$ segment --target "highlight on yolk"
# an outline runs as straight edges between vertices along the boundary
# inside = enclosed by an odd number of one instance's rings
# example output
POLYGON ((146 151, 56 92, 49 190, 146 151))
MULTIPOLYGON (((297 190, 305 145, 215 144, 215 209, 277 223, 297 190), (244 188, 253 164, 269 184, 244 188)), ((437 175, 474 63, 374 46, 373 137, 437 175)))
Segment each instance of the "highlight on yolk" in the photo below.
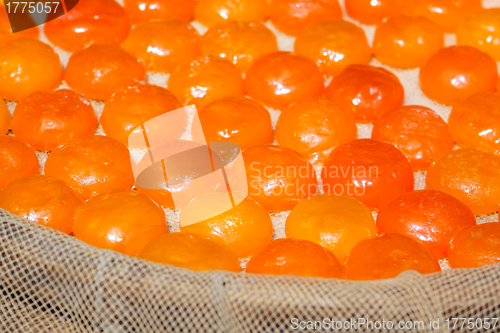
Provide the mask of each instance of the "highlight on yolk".
POLYGON ((397 15, 404 11, 405 5, 404 0, 379 0, 375 1, 371 0, 345 0, 345 4, 348 15, 354 19, 359 21, 362 23, 372 25, 382 23, 384 19, 397 15))
POLYGON ((448 121, 451 132, 456 143, 463 147, 481 149, 491 153, 500 154, 500 95, 497 93, 481 93, 466 98, 462 103, 455 106, 452 110, 448 121))
POLYGON ((449 153, 453 150, 454 141, 448 126, 440 116, 432 110, 422 106, 403 106, 381 116, 374 124, 372 135, 373 139, 390 143, 403 152, 408 159, 411 165, 414 170, 427 170, 433 163, 449 153))
POLYGON ((39 37, 39 28, 36 26, 30 29, 25 30, 14 33, 12 31, 11 23, 10 23, 7 11, 3 1, 0 4, 0 46, 12 40, 23 38, 35 38, 35 39, 39 37))
POLYGON ((204 25, 210 27, 218 23, 230 20, 237 21, 265 21, 268 15, 268 0, 197 0, 195 11, 195 19, 204 25))
POLYGON ((476 225, 476 221, 472 212, 465 204, 449 194, 440 191, 432 190, 420 190, 403 194, 380 208, 377 215, 377 227, 380 233, 396 233, 405 235, 418 240, 438 259, 448 258, 448 248, 451 241, 459 232, 465 228, 476 225))
POLYGON ((129 190, 133 187, 134 181, 128 150, 126 146, 113 138, 103 136, 91 135, 73 141, 66 145, 57 148, 51 152, 46 161, 45 168, 45 174, 64 181, 85 200, 97 194, 117 189, 129 190))
POLYGON ((97 124, 97 118, 94 113, 94 109, 90 103, 86 98, 79 94, 67 89, 52 91, 38 91, 29 95, 18 102, 15 109, 12 120, 12 131, 16 137, 29 144, 36 149, 42 151, 51 151, 60 145, 68 143, 74 139, 78 139, 92 134, 97 124))
POLYGON ((455 197, 467 205, 475 215, 490 214, 498 211, 500 200, 500 174, 498 171, 500 168, 500 156, 475 149, 463 149, 453 150, 451 153, 439 160, 429 168, 426 177, 426 185, 428 189, 433 189, 445 192, 455 197))
POLYGON ((467 97, 477 93, 486 92, 494 92, 498 76, 496 62, 487 54, 473 47, 469 46, 458 45, 445 48, 439 51, 428 59, 426 63, 421 67, 420 74, 420 83, 422 91, 430 98, 440 103, 450 105, 455 105, 461 102, 467 97))
MULTIPOLYGON (((246 258, 254 254, 264 246, 270 243, 272 239, 273 229, 271 218, 267 212, 263 207, 250 197, 246 197, 237 205, 231 209, 216 216, 206 220, 180 228, 182 232, 194 233, 209 239, 228 246, 232 252, 240 258, 246 258)), ((180 219, 183 220, 183 214, 192 214, 210 204, 215 199, 211 196, 202 196, 196 198, 180 212, 180 219)), ((233 191, 232 195, 240 195, 233 191)))
POLYGON ((100 194, 86 201, 77 208, 75 220, 73 226, 73 233, 76 238, 89 244, 104 249, 109 249, 136 257, 145 246, 157 237, 166 233, 166 218, 163 210, 145 195, 132 191, 117 190, 100 194))
POLYGON ((175 232, 161 235, 151 241, 139 252, 138 257, 149 261, 181 267, 197 271, 218 270, 237 272, 241 271, 239 259, 227 246, 207 239, 197 234, 184 232, 175 232))
POLYGON ((374 238, 361 241, 354 247, 350 253, 346 264, 347 278, 354 280, 375 280, 393 278, 405 271, 410 270, 414 270, 422 274, 427 274, 441 271, 438 260, 419 242, 409 237, 403 235, 387 233, 374 238))
POLYGON ((140 84, 122 89, 116 92, 105 104, 99 120, 106 135, 115 139, 127 146, 130 133, 137 127, 141 125, 147 121, 167 112, 181 108, 182 104, 168 89, 157 86, 141 83, 140 84))
POLYGON ((462 21, 472 13, 482 8, 481 0, 456 0, 452 1, 446 0, 413 0, 413 1, 404 2, 408 12, 411 16, 423 16, 428 18, 443 27, 445 31, 450 33, 454 32, 462 21))
POLYGON ((385 113, 403 105, 405 92, 403 87, 398 78, 391 72, 383 68, 366 65, 350 65, 338 75, 334 77, 330 84, 325 91, 325 98, 334 102, 347 111, 352 112, 355 120, 359 122, 373 122, 385 113))
POLYGON ((133 24, 139 24, 150 21, 163 20, 175 20, 188 23, 193 17, 196 0, 124 0, 124 8, 133 24))
POLYGON ((168 81, 169 90, 185 105, 193 104, 199 108, 217 99, 229 96, 244 96, 244 85, 241 71, 233 64, 230 61, 213 56, 204 56, 182 64, 172 73, 168 81))
POLYGON ((480 10, 473 13, 464 20, 459 26, 457 30, 457 43, 475 47, 487 53, 497 61, 500 61, 500 8, 489 8, 480 10))
POLYGON ((313 166, 308 162, 306 158, 297 152, 290 148, 273 145, 257 145, 249 148, 243 152, 243 156, 245 164, 249 195, 263 206, 268 212, 279 212, 293 209, 299 202, 310 197, 316 193, 317 189, 317 184, 316 173, 313 166))
POLYGON ((182 63, 195 58, 201 56, 201 38, 194 28, 187 23, 175 21, 155 21, 143 23, 137 26, 133 29, 128 37, 122 44, 122 48, 137 58, 145 67, 149 71, 164 72, 169 73, 182 63))
POLYGON ((39 170, 39 164, 35 149, 25 143, 14 137, 5 135, 0 135, 0 190, 9 183, 28 175, 34 174, 38 174, 39 170))
POLYGON ((297 37, 295 45, 295 51, 300 54, 314 60, 324 74, 331 76, 336 75, 349 65, 354 64, 364 64, 368 63, 372 56, 372 51, 368 43, 364 30, 350 22, 342 20, 333 20, 331 21, 318 22, 307 26, 297 37))
POLYGON ((308 159, 312 163, 323 162, 330 153, 332 149, 340 145, 356 139, 357 133, 357 127, 352 115, 349 111, 343 109, 335 103, 323 98, 312 98, 296 102, 281 112, 276 126, 275 137, 277 141, 280 145, 294 149, 308 159))
POLYGON ((103 100, 109 99, 113 93, 120 89, 133 85, 145 80, 146 76, 145 69, 134 56, 116 47, 105 45, 99 45, 95 44, 83 50, 73 53, 69 60, 68 64, 65 71, 64 78, 70 88, 90 99, 103 100))
POLYGON ((350 196, 359 200, 371 209, 376 209, 398 195, 413 190, 414 184, 414 176, 410 163, 403 153, 391 144, 371 139, 358 139, 342 145, 334 149, 326 160, 322 169, 323 189, 325 193, 350 196))
POLYGON ((344 196, 332 195, 316 195, 309 199, 301 201, 292 211, 286 220, 285 225, 285 233, 288 238, 303 239, 311 241, 321 245, 332 252, 337 257, 340 262, 344 263, 348 254, 355 245, 362 240, 372 238, 377 234, 377 229, 372 215, 370 210, 358 200, 344 196))
POLYGON ((3 135, 8 133, 9 129, 10 129, 11 117, 10 113, 4 101, 0 99, 0 135, 3 135))
POLYGON ((44 30, 45 34, 51 43, 68 51, 74 52, 85 48, 93 44, 104 44, 108 45, 119 46, 129 33, 130 29, 130 23, 124 10, 115 0, 85 0, 78 2, 76 6, 65 14, 54 19, 57 15, 52 12, 48 14, 47 18, 48 22, 44 24, 44 30))
POLYGON ((259 252, 253 255, 246 267, 246 273, 281 275, 287 275, 330 278, 342 278, 344 275, 344 268, 332 252, 313 242, 306 240, 286 238, 287 239, 277 239, 266 246, 259 252))
POLYGON ((77 208, 82 202, 73 190, 66 184, 62 181, 43 175, 30 175, 14 181, 6 185, 0 192, 0 207, 14 214, 25 218, 31 221, 60 231, 67 234, 71 234, 77 208))
MULTIPOLYGON (((254 145, 265 144, 269 144, 273 137, 273 132, 270 114, 261 104, 249 98, 237 96, 232 96, 216 100, 206 105, 198 111, 199 118, 203 129, 203 133, 207 142, 231 142, 237 144, 242 151, 254 145)), ((192 137, 196 142, 203 138, 192 137)))
POLYGON ((324 21, 328 21, 342 18, 342 10, 337 0, 274 0, 270 2, 270 19, 276 28, 289 35, 296 36, 305 28, 312 23, 324 21))
POLYGON ((63 72, 59 57, 50 46, 42 42, 32 38, 23 38, 10 41, 0 47, 0 97, 7 100, 17 101, 38 90, 52 90, 58 87, 63 78, 63 72))
POLYGON ((263 23, 254 21, 250 22, 224 21, 213 26, 202 36, 202 44, 203 54, 208 55, 212 55, 227 59, 237 66, 243 73, 247 72, 252 62, 256 59, 265 54, 278 51, 278 47, 276 37, 263 23))
POLYGON ((287 52, 275 52, 263 56, 257 59, 252 65, 246 75, 245 84, 246 93, 251 97, 273 108, 282 109, 297 101, 308 98, 321 96, 324 89, 324 82, 323 77, 319 69, 313 61, 305 57, 287 52))
POLYGON ((486 223, 471 227, 464 230, 457 234, 450 244, 449 252, 449 263, 452 268, 475 268, 500 262, 500 223, 495 222, 491 223, 486 223))
POLYGON ((422 16, 416 17, 401 15, 391 17, 378 26, 374 36, 373 48, 375 57, 382 63, 392 67, 405 68, 418 67, 424 64, 428 58, 444 47, 444 33, 441 27, 432 21, 422 16))

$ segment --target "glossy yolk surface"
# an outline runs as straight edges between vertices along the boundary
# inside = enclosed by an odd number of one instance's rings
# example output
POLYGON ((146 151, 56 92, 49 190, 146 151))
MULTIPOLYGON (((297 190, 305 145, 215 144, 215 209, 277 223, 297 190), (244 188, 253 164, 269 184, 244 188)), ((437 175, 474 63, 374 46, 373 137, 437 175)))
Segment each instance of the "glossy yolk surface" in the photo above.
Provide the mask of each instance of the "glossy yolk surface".
POLYGON ((106 135, 115 139, 128 146, 128 139, 132 130, 149 120, 167 112, 181 108, 182 104, 170 91, 161 87, 142 83, 135 86, 131 86, 116 92, 106 103, 104 107, 100 118, 100 122, 106 135))
POLYGON ((322 93, 324 89, 324 84, 323 77, 319 69, 311 59, 285 52, 276 52, 262 56, 253 63, 246 75, 245 86, 247 94, 251 97, 271 107, 279 109, 285 108, 294 102, 311 97, 319 97, 322 93))
POLYGON ((269 144, 273 137, 273 132, 270 114, 261 104, 246 97, 226 97, 214 101, 202 108, 198 113, 203 128, 203 132, 207 142, 231 142, 237 144, 243 151, 251 146, 261 144, 269 144))
POLYGON ((365 65, 351 65, 338 75, 332 81, 325 91, 325 97, 341 106, 344 110, 352 112, 356 121, 365 122, 373 122, 383 114, 396 108, 402 106, 404 99, 404 89, 399 80, 394 74, 382 68, 365 65))
POLYGON ((124 0, 124 8, 133 24, 138 24, 150 21, 159 20, 175 20, 183 22, 190 22, 194 15, 194 9, 196 2, 195 0, 124 0))
POLYGON ((392 278, 407 270, 415 270, 422 274, 427 274, 441 271, 438 260, 420 243, 412 238, 397 234, 385 234, 374 238, 361 241, 354 247, 349 255, 346 266, 347 274, 347 278, 353 280, 375 280, 392 278))
POLYGON ((326 160, 322 169, 323 189, 325 193, 350 196, 359 200, 371 209, 376 209, 398 195, 413 190, 414 180, 413 172, 410 164, 402 152, 390 144, 370 139, 359 139, 342 145, 334 149, 326 160))
POLYGON ((358 200, 344 196, 330 195, 317 195, 309 199, 301 201, 292 211, 285 222, 285 233, 288 238, 305 239, 319 244, 329 250, 343 263, 344 263, 348 254, 357 243, 362 240, 374 237, 377 233, 375 222, 369 209, 358 200))
POLYGON ((59 57, 50 46, 35 39, 29 38, 14 39, 0 47, 0 97, 9 100, 17 101, 38 90, 51 90, 57 88, 61 82, 63 77, 63 73, 60 62, 59 57))
POLYGON ((450 244, 449 255, 449 263, 452 268, 474 268, 496 263, 500 262, 500 223, 494 222, 481 224, 464 230, 457 234, 450 244))
POLYGON ((25 176, 33 174, 38 174, 39 170, 39 165, 35 150, 30 146, 14 137, 5 135, 0 135, 0 190, 9 183, 25 176))
POLYGON ((194 60, 181 64, 171 75, 168 81, 168 87, 184 105, 189 105, 194 104, 198 109, 214 100, 229 96, 244 96, 244 85, 241 71, 233 64, 227 60, 212 56, 205 56, 194 60))
POLYGON ((125 145, 116 140, 109 137, 92 135, 75 140, 68 144, 57 148, 50 154, 46 161, 45 168, 45 174, 52 177, 65 181, 72 189, 79 193, 84 200, 99 193, 105 192, 117 189, 122 189, 127 190, 131 189, 134 182, 128 150, 125 145))
POLYGON ((2 135, 6 134, 9 130, 10 129, 11 117, 10 113, 4 101, 0 99, 0 135, 2 135))
POLYGON ((228 20, 239 21, 264 21, 268 15, 268 0, 198 0, 195 9, 195 19, 208 27, 210 27, 217 23, 223 22, 228 20))
POLYGON ((488 214, 498 211, 498 207, 500 202, 500 169, 500 156, 495 155, 475 149, 459 149, 442 158, 429 168, 426 178, 426 184, 427 188, 442 191, 452 195, 466 204, 472 211, 475 215, 488 214))
POLYGON ((106 100, 110 98, 114 92, 123 88, 134 85, 146 79, 146 73, 145 69, 134 56, 118 48, 111 46, 94 44, 87 48, 72 54, 66 68, 64 78, 66 82, 73 90, 82 94, 88 98, 100 100, 106 100))
POLYGON ((457 42, 460 44, 470 45, 476 47, 492 56, 496 61, 500 61, 500 8, 490 8, 477 11, 468 16, 460 25, 457 31, 457 42))
POLYGON ((0 192, 0 207, 7 210, 12 213, 48 227, 58 230, 67 234, 71 234, 76 211, 76 209, 82 202, 72 189, 62 181, 42 175, 30 175, 12 182, 5 186, 0 192))
POLYGON ((64 89, 54 91, 38 91, 20 100, 16 107, 12 120, 12 130, 15 136, 38 150, 45 151, 51 151, 61 144, 66 144, 73 140, 92 134, 97 124, 97 117, 95 116, 93 107, 87 99, 81 95, 70 90, 64 89))
POLYGON ((306 27, 297 37, 295 48, 296 52, 315 61, 325 75, 333 76, 338 74, 347 66, 353 64, 363 64, 368 63, 372 56, 372 50, 368 44, 366 36, 363 30, 354 24, 343 20, 332 20, 334 21, 317 22, 306 27))
POLYGON ((12 34, 12 29, 7 12, 7 9, 2 1, 0 4, 0 46, 12 40, 26 37, 31 38, 38 38, 39 34, 39 28, 37 27, 13 33, 12 34))
POLYGON ((203 54, 208 55, 212 55, 227 59, 237 66, 243 72, 247 72, 252 62, 256 59, 265 54, 278 51, 277 41, 275 35, 263 24, 259 22, 248 22, 226 21, 213 26, 202 36, 202 44, 203 54))
POLYGON ((381 116, 374 124, 372 132, 372 138, 376 140, 383 141, 392 144, 400 150, 408 159, 411 165, 414 170, 425 170, 429 168, 431 164, 452 151, 454 145, 454 141, 448 126, 440 116, 432 110, 422 106, 404 106, 387 113, 381 116))
POLYGON ((410 15, 415 16, 423 16, 428 18, 443 27, 448 32, 454 32, 459 24, 468 16, 472 13, 482 8, 481 0, 456 0, 452 1, 446 0, 416 0, 412 1, 404 2, 410 15))
POLYGON ((135 27, 122 45, 123 49, 136 57, 145 67, 148 71, 165 72, 173 72, 177 66, 188 60, 201 56, 201 42, 199 34, 187 23, 175 21, 156 21, 144 23, 135 27))
POLYGON ((455 105, 461 102, 467 97, 476 93, 485 92, 494 92, 498 76, 496 64, 494 60, 487 54, 477 49, 470 46, 452 46, 441 50, 429 58, 420 71, 420 83, 422 91, 430 98, 442 104, 455 105))
POLYGON ((407 193, 400 196, 380 208, 377 217, 377 226, 380 233, 394 233, 403 234, 415 238, 425 245, 430 252, 438 259, 447 258, 447 253, 449 245, 454 236, 463 229, 472 226, 477 225, 474 216, 469 208, 463 203, 454 197, 441 191, 429 190, 421 190, 407 193))
POLYGON ((164 211, 145 195, 132 191, 123 191, 119 190, 100 194, 85 202, 77 208, 73 231, 75 237, 91 245, 105 249, 109 249, 133 256, 137 255, 141 249, 158 236, 166 233, 166 221, 164 211))
POLYGON ((323 98, 311 98, 305 100, 299 101, 284 109, 279 118, 276 126, 275 137, 278 143, 283 146, 295 149, 312 163, 323 162, 330 153, 332 149, 340 145, 356 139, 357 133, 357 127, 350 112, 342 109, 336 104, 323 98))
POLYGON ((247 264, 246 269, 247 273, 261 274, 288 275, 317 277, 330 278, 342 278, 344 274, 344 270, 341 264, 332 252, 313 242, 305 240, 286 238, 288 239, 277 239, 266 246, 259 252, 253 256, 247 264))
MULTIPOLYGON (((44 32, 51 43, 68 51, 74 52, 85 48, 92 44, 103 44, 119 46, 129 33, 130 29, 130 23, 125 11, 116 1, 110 0, 87 0, 81 1, 71 10, 65 14, 51 21, 47 22, 44 26, 44 32)), ((48 14, 48 19, 51 19, 54 13, 48 14)))
POLYGON ((290 148, 272 145, 257 145, 249 148, 243 152, 243 156, 245 164, 248 184, 249 195, 270 212, 277 212, 290 210, 294 207, 302 200, 308 198, 316 193, 317 189, 317 182, 315 170, 306 158, 290 148))
POLYGON ((307 26, 316 22, 333 20, 342 18, 342 11, 337 0, 274 0, 270 2, 270 18, 273 24, 281 31, 289 35, 297 35, 307 26))
POLYGON ((493 93, 483 93, 470 96, 461 103, 453 108, 449 120, 449 126, 454 139, 458 144, 464 147, 481 149, 491 153, 500 154, 500 95, 493 93))
POLYGON ((345 0, 345 4, 347 12, 351 17, 365 24, 379 24, 386 18, 399 14, 404 10, 404 0, 379 0, 375 1, 371 0, 345 0))
MULTIPOLYGON (((177 194, 176 200, 177 204, 184 206, 194 199, 193 192, 199 195, 206 192, 207 186, 204 182, 192 182, 193 180, 202 176, 199 172, 192 170, 191 165, 180 165, 178 169, 169 168, 167 178, 163 177, 154 177, 154 182, 151 187, 146 188, 136 185, 138 191, 148 196, 158 204, 165 208, 175 209, 176 207, 172 196, 172 192, 177 194)), ((173 140, 162 146, 162 151, 166 152, 165 156, 170 156, 196 148, 201 144, 192 141, 182 140, 173 140)), ((162 174, 165 170, 162 163, 158 163, 153 166, 153 170, 156 170, 162 174)))
MULTIPOLYGON (((185 232, 194 233, 222 244, 226 244, 230 249, 234 253, 240 258, 245 258, 252 255, 261 248, 271 242, 273 229, 271 218, 267 212, 263 207, 250 197, 247 197, 233 208, 219 215, 203 221, 185 227, 181 227, 181 232, 185 232)), ((181 220, 183 214, 189 214, 191 210, 198 210, 203 203, 204 197, 199 197, 192 201, 192 204, 183 209, 180 214, 181 220)))
POLYGON ((379 61, 389 66, 401 68, 405 68, 418 67, 424 64, 428 58, 444 47, 444 33, 441 27, 432 21, 424 17, 414 17, 403 15, 398 15, 390 18, 386 21, 378 26, 374 37, 373 48, 375 56, 379 61))
POLYGON ((214 242, 196 234, 184 232, 175 232, 161 235, 150 242, 140 251, 138 257, 150 261, 186 268, 197 271, 216 270, 223 270, 236 272, 240 272, 240 263, 237 256, 231 252, 229 248, 225 245, 214 242))

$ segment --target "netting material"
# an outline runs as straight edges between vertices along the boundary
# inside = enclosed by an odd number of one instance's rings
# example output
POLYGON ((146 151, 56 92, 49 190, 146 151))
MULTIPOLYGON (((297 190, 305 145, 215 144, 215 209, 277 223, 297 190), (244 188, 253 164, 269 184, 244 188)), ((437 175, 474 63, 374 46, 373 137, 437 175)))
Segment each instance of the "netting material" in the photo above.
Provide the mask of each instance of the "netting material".
POLYGON ((220 272, 199 273, 164 265, 156 264, 123 255, 113 251, 97 249, 62 233, 31 224, 0 209, 0 278, 2 290, 0 320, 2 331, 129 332, 292 332, 292 319, 321 321, 325 318, 340 320, 360 318, 398 322, 423 321, 426 327, 412 331, 425 332, 450 332, 443 323, 447 317, 489 318, 500 315, 500 266, 496 265, 472 270, 453 270, 424 276, 412 271, 403 273, 397 278, 374 282, 355 282, 331 279, 265 276, 220 272), (441 321, 441 329, 429 329, 429 319, 441 321))

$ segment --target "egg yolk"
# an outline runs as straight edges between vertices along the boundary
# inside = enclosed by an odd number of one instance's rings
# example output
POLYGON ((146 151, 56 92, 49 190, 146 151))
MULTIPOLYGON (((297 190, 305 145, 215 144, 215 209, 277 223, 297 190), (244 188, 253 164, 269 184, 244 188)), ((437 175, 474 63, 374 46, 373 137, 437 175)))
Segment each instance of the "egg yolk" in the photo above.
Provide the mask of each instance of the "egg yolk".
POLYGON ((49 13, 47 19, 51 20, 44 24, 44 30, 45 34, 51 43, 68 51, 74 52, 85 48, 92 44, 102 44, 119 46, 129 33, 130 29, 130 23, 126 13, 122 7, 114 0, 86 0, 78 2, 76 6, 65 14, 54 19, 54 13, 49 13))
POLYGON ((404 106, 384 114, 379 119, 375 121, 372 133, 372 138, 376 140, 383 141, 392 144, 404 153, 414 170, 426 170, 435 162, 452 151, 454 145, 454 141, 448 126, 440 116, 432 110, 422 106, 404 106))
POLYGON ((10 113, 4 101, 0 99, 0 135, 6 134, 9 130, 10 129, 11 117, 10 113))
POLYGON ((414 182, 414 175, 410 164, 402 152, 392 145, 371 139, 358 139, 342 145, 334 149, 326 160, 322 169, 323 189, 325 193, 350 196, 359 200, 371 209, 376 209, 398 195, 413 190, 414 182))
POLYGON ((403 194, 380 208, 377 215, 377 226, 380 233, 394 233, 403 234, 418 240, 438 259, 448 258, 448 248, 451 241, 456 234, 465 228, 476 225, 476 221, 472 212, 466 205, 454 197, 444 192, 433 190, 421 190, 403 194))
POLYGON ((100 194, 86 201, 77 208, 75 220, 73 226, 73 233, 76 238, 89 244, 104 249, 109 249, 136 257, 145 246, 157 237, 166 233, 166 219, 163 210, 145 195, 132 191, 117 190, 100 194))
POLYGON ((175 20, 183 22, 189 22, 193 17, 196 0, 124 0, 124 8, 133 24, 138 24, 150 21, 161 20, 175 20))
POLYGON ((282 109, 297 101, 311 97, 319 97, 322 93, 324 89, 324 82, 323 77, 319 69, 313 61, 305 57, 286 52, 275 52, 263 56, 257 59, 252 65, 246 75, 245 84, 246 91, 249 96, 273 108, 282 109))
POLYGON ((95 44, 83 50, 73 53, 70 58, 64 74, 64 79, 70 88, 88 98, 99 100, 106 100, 110 98, 112 94, 120 89, 130 86, 135 85, 146 78, 146 73, 145 69, 134 56, 116 47, 105 45, 99 45, 95 44))
POLYGON ((394 16, 403 12, 405 7, 404 1, 400 0, 379 0, 375 1, 371 0, 345 0, 345 7, 349 16, 363 23, 372 25, 382 23, 384 19, 394 16))
POLYGON ((295 149, 312 163, 323 162, 330 153, 332 149, 340 145, 356 139, 357 133, 357 126, 351 113, 343 109, 335 103, 323 98, 312 98, 295 102, 281 113, 276 126, 275 136, 278 143, 283 146, 295 149))
POLYGON ((15 109, 12 120, 12 130, 14 135, 38 150, 45 151, 51 151, 60 145, 68 143, 74 139, 78 139, 92 134, 97 124, 97 118, 94 113, 94 109, 90 103, 86 98, 79 94, 67 89, 62 89, 55 91, 38 91, 19 101, 15 109))
POLYGON ((500 8, 490 8, 477 11, 473 13, 464 20, 457 29, 457 40, 458 44, 470 45, 477 48, 493 57, 496 61, 500 61, 500 8))
POLYGON ((0 192, 0 207, 14 214, 25 218, 31 221, 60 231, 67 234, 71 234, 77 208, 82 202, 73 190, 66 184, 62 181, 43 175, 30 175, 12 182, 5 186, 0 192))
POLYGON ((442 104, 455 105, 461 102, 467 97, 474 94, 482 92, 494 92, 498 76, 496 64, 494 60, 487 54, 475 48, 468 46, 452 46, 441 50, 429 58, 420 71, 420 83, 422 91, 430 98, 442 104))
POLYGON ((195 11, 195 19, 208 27, 228 20, 239 21, 264 21, 268 15, 268 0, 197 0, 195 11))
POLYGON ((334 78, 325 91, 325 98, 334 102, 347 111, 352 112, 355 120, 359 122, 373 122, 382 115, 403 105, 405 92, 403 87, 398 78, 391 72, 383 68, 366 65, 351 65, 334 78))
POLYGON ((246 273, 263 274, 304 276, 330 278, 341 278, 344 274, 344 268, 332 252, 313 242, 305 240, 288 238, 286 239, 276 239, 251 258, 246 267, 246 273))
POLYGON ((52 151, 46 161, 45 168, 45 174, 64 181, 85 200, 97 194, 117 189, 121 189, 128 190, 132 188, 134 181, 129 155, 127 147, 118 141, 109 137, 92 135, 73 141, 66 145, 59 147, 52 151))
POLYGON ((332 252, 338 258, 340 262, 344 263, 348 254, 355 245, 362 240, 372 238, 377 234, 377 230, 375 222, 369 209, 358 200, 344 196, 334 195, 316 195, 309 199, 301 201, 292 211, 286 220, 285 225, 285 233, 288 238, 305 239, 321 245, 332 252))
POLYGON ((199 34, 187 23, 175 21, 155 21, 141 24, 135 27, 122 45, 122 48, 137 58, 145 67, 147 71, 164 72, 169 73, 174 71, 181 63, 201 56, 201 40, 199 34))
POLYGON ((0 95, 3 99, 17 101, 38 90, 52 90, 58 87, 63 78, 63 72, 59 57, 49 45, 35 39, 29 38, 23 38, 10 41, 0 47, 0 95))
POLYGON ((39 162, 35 150, 30 146, 14 137, 5 135, 0 135, 0 190, 9 183, 28 175, 34 174, 38 174, 39 170, 39 162))

